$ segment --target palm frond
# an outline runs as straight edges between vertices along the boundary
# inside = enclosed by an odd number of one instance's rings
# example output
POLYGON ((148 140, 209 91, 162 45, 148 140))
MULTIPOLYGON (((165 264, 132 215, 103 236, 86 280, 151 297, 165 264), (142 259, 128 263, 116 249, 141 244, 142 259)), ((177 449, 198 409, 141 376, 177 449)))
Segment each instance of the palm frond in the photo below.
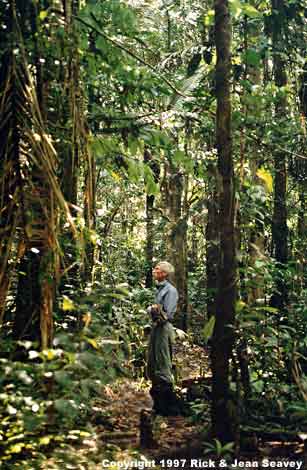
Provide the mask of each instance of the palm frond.
POLYGON ((195 73, 191 76, 182 80, 180 87, 180 94, 173 94, 170 100, 169 108, 177 111, 181 111, 184 103, 185 103, 194 99, 192 95, 193 91, 198 87, 206 72, 206 68, 204 64, 203 64, 198 67, 195 73))
POLYGON ((0 140, 2 144, 0 147, 0 322, 3 318, 5 302, 10 283, 10 269, 9 262, 13 244, 14 236, 19 218, 21 206, 18 202, 19 200, 19 152, 18 148, 19 142, 19 135, 16 123, 16 118, 14 112, 14 67, 9 54, 5 54, 2 59, 2 65, 0 73, 0 114, 1 118, 0 127, 0 140))
POLYGON ((40 266, 39 279, 34 280, 40 288, 39 309, 41 344, 43 348, 50 346, 53 327, 52 311, 54 292, 56 286, 59 261, 59 256, 57 236, 59 207, 76 235, 76 229, 68 205, 63 195, 56 175, 57 155, 50 137, 46 131, 39 103, 37 98, 35 85, 28 65, 22 37, 13 2, 11 3, 11 11, 12 36, 18 44, 19 54, 14 53, 13 44, 8 44, 7 53, 3 58, 0 74, 0 138, 3 143, 0 152, 0 229, 1 236, 0 245, 0 320, 3 319, 5 300, 9 288, 10 270, 9 262, 12 258, 13 247, 18 245, 18 239, 21 235, 25 240, 25 252, 35 250, 39 254, 40 266))

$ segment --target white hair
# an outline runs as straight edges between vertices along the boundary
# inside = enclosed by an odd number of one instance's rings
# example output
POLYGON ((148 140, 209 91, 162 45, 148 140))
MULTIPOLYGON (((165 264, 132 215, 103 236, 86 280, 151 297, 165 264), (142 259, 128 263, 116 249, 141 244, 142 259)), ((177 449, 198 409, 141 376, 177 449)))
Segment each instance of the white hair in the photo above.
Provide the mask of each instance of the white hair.
POLYGON ((173 274, 175 270, 173 265, 167 261, 162 261, 158 263, 157 262, 157 266, 164 272, 168 275, 171 274, 173 274))

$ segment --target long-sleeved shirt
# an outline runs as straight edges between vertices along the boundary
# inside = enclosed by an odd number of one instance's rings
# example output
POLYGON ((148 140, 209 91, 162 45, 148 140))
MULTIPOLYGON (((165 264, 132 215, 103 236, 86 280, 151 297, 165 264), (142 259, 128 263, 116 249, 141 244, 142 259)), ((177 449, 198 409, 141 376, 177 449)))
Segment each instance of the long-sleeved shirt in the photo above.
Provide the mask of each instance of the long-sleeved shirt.
POLYGON ((168 320, 172 320, 176 311, 178 299, 179 297, 177 289, 166 279, 157 285, 157 291, 155 297, 155 303, 161 304, 163 309, 167 313, 168 320))

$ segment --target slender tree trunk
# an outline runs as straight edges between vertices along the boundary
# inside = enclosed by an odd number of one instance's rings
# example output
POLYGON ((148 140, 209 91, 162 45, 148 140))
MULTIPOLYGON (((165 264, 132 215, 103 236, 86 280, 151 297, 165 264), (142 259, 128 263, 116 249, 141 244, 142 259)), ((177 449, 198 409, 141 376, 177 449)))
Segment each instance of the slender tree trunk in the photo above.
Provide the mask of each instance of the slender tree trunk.
POLYGON ((174 266, 175 270, 174 282, 179 294, 179 298, 177 312, 175 319, 176 325, 183 330, 187 330, 188 316, 188 301, 187 278, 187 215, 183 209, 184 183, 185 179, 182 173, 176 169, 170 164, 168 168, 168 172, 167 205, 170 222, 167 235, 168 247, 168 254, 170 261, 174 266))
MULTIPOLYGON (((250 267, 254 268, 256 264, 256 261, 264 257, 265 248, 264 245, 264 225, 262 220, 256 220, 250 234, 249 239, 249 243, 248 250, 249 256, 248 263, 250 267)), ((248 289, 247 293, 247 297, 248 305, 252 306, 256 305, 258 299, 264 299, 264 282, 262 273, 256 272, 258 273, 254 276, 253 283, 248 289)), ((261 179, 257 177, 256 173, 257 169, 257 162, 253 162, 250 165, 252 177, 253 177, 255 184, 263 187, 263 191, 266 191, 265 185, 261 179)))
POLYGON ((189 252, 188 270, 189 272, 193 272, 197 269, 199 257, 199 241, 197 231, 197 217, 192 217, 191 220, 192 224, 191 237, 191 244, 189 252))
POLYGON ((217 312, 212 345, 211 357, 213 378, 212 387, 212 434, 222 442, 235 441, 235 406, 230 399, 229 378, 229 363, 234 343, 234 334, 233 329, 235 317, 236 289, 236 268, 234 219, 235 215, 234 192, 234 175, 232 154, 231 131, 230 71, 231 65, 230 61, 231 45, 231 27, 228 0, 215 0, 215 35, 217 54, 216 77, 217 113, 216 124, 216 133, 218 157, 218 169, 221 186, 219 201, 220 260, 218 276, 217 312))
POLYGON ((153 211, 155 195, 146 195, 146 244, 145 251, 146 265, 146 269, 145 288, 151 288, 153 284, 153 277, 152 272, 153 266, 154 244, 154 226, 153 211))
POLYGON ((68 60, 68 65, 66 69, 66 75, 64 83, 64 90, 65 94, 63 114, 63 124, 67 127, 67 120, 71 123, 69 141, 65 146, 63 168, 62 189, 66 200, 75 205, 77 204, 77 187, 79 175, 80 141, 80 116, 82 108, 80 101, 81 97, 80 87, 79 83, 80 79, 80 71, 78 47, 78 40, 75 29, 73 15, 77 15, 79 8, 79 4, 78 0, 64 0, 65 35, 65 39, 67 44, 69 53, 68 60))
MULTIPOLYGON (((66 201, 70 204, 72 215, 78 215, 74 206, 78 206, 78 186, 82 156, 82 133, 85 132, 83 114, 84 108, 81 94, 80 81, 80 60, 78 48, 78 37, 73 16, 78 14, 79 8, 79 0, 63 0, 63 13, 65 34, 63 40, 63 55, 67 55, 67 64, 62 70, 61 76, 63 93, 61 99, 61 106, 59 110, 59 120, 61 127, 65 128, 62 138, 57 147, 61 160, 61 188, 66 201)), ((80 286, 80 282, 88 275, 89 266, 85 263, 85 250, 80 254, 70 227, 64 232, 63 243, 65 247, 63 261, 64 269, 69 269, 69 285, 73 285, 75 290, 80 286)), ((86 185, 90 184, 88 178, 93 168, 90 160, 91 156, 87 155, 87 161, 85 165, 86 185)), ((85 210, 86 221, 93 221, 92 207, 90 207, 91 201, 83 201, 88 206, 85 210)), ((65 278, 63 278, 60 288, 61 293, 72 295, 71 288, 66 288, 64 284, 65 278)), ((85 235, 86 241, 85 246, 90 247, 89 230, 85 235)), ((93 188, 86 187, 85 198, 89 195, 93 188)), ((91 251, 88 256, 92 257, 91 251)))
MULTIPOLYGON (((96 212, 97 184, 98 184, 96 162, 91 150, 88 142, 89 138, 89 132, 85 109, 86 105, 84 96, 80 91, 80 109, 78 113, 81 126, 81 135, 80 137, 82 150, 81 154, 84 165, 84 184, 85 188, 84 193, 84 215, 86 231, 82 277, 84 282, 93 281, 93 270, 95 262, 95 256, 99 256, 95 251, 96 212)), ((95 103, 95 95, 93 86, 89 85, 88 90, 88 114, 92 113, 95 103)), ((95 53, 95 42, 91 36, 89 39, 89 47, 91 52, 95 53)), ((94 129, 94 134, 99 128, 99 123, 94 121, 93 125, 94 129)), ((78 11, 79 7, 78 2, 75 5, 75 15, 78 11)), ((97 249, 101 254, 102 246, 99 250, 97 249)))
POLYGON ((87 143, 87 131, 84 129, 83 155, 84 159, 85 173, 84 209, 84 215, 86 230, 86 241, 84 251, 84 255, 83 282, 85 283, 92 280, 95 252, 96 239, 95 235, 96 223, 96 167, 95 160, 87 143))
POLYGON ((300 206, 299 210, 297 231, 298 239, 300 244, 298 260, 299 262, 299 292, 302 293, 302 291, 306 289, 307 285, 307 271, 306 262, 307 238, 307 200, 306 202, 307 186, 306 181, 301 185, 299 198, 300 200, 300 206))
MULTIPOLYGON (((307 271, 306 264, 307 234, 307 161, 302 159, 296 162, 296 174, 298 175, 299 195, 299 208, 297 230, 299 245, 298 253, 299 265, 300 292, 307 288, 307 271)), ((303 116, 303 122, 305 138, 307 137, 306 121, 307 119, 307 64, 305 64, 304 71, 301 76, 301 84, 299 96, 300 99, 301 109, 303 116)))
MULTIPOLYGON (((265 184, 256 174, 260 166, 260 158, 258 150, 253 142, 247 141, 243 133, 241 137, 242 161, 241 183, 244 179, 244 167, 246 158, 245 154, 248 154, 248 161, 251 177, 255 185, 263 187, 263 191, 267 191, 265 184)), ((248 260, 248 265, 254 268, 257 260, 264 255, 264 224, 258 217, 255 221, 251 229, 249 237, 248 248, 249 257, 248 260)), ((248 287, 246 294, 248 305, 254 306, 257 300, 264 297, 263 286, 263 275, 259 273, 254 277, 253 285, 248 287)), ((260 27, 254 24, 250 25, 248 18, 246 16, 244 24, 244 52, 246 57, 250 44, 254 44, 258 41, 261 34, 260 27)), ((244 80, 247 80, 254 85, 260 85, 261 79, 260 66, 248 64, 247 61, 244 65, 244 80)), ((242 104, 242 111, 246 118, 256 110, 260 113, 261 109, 256 108, 262 104, 253 103, 252 106, 248 101, 242 104)), ((256 203, 265 210, 262 200, 256 203)), ((245 92, 242 97, 245 98, 249 92, 245 92)))
MULTIPOLYGON (((272 225, 272 234, 275 258, 278 264, 278 267, 284 270, 288 261, 288 239, 287 216, 286 194, 287 188, 287 178, 286 155, 284 151, 276 150, 274 153, 274 167, 275 171, 274 188, 274 203, 272 225)), ((281 19, 284 14, 284 5, 283 0, 272 0, 272 10, 275 15, 278 11, 279 19, 273 26, 272 40, 273 52, 273 64, 275 83, 277 87, 281 88, 287 84, 286 65, 281 55, 282 51, 282 26, 281 19)), ((275 291, 271 299, 271 305, 279 309, 283 309, 287 302, 288 289, 286 281, 283 276, 279 274, 275 283, 275 291)), ((279 95, 276 102, 276 119, 285 120, 287 115, 287 102, 284 95, 279 95)))
POLYGON ((207 206, 208 212, 208 216, 206 228, 206 275, 207 281, 206 285, 207 299, 207 312, 208 318, 216 314, 216 301, 218 282, 219 249, 220 245, 219 223, 218 204, 217 172, 216 167, 212 166, 209 170, 210 180, 210 187, 211 189, 208 196, 207 206))
MULTIPOLYGON (((145 251, 146 267, 146 271, 145 286, 148 288, 152 287, 153 283, 152 269, 153 267, 154 245, 154 214, 153 210, 154 208, 155 196, 152 194, 146 194, 146 199, 145 203, 146 207, 146 244, 145 251)), ((152 159, 149 149, 145 147, 144 154, 144 163, 149 165, 153 172, 154 178, 157 183, 159 176, 159 167, 152 159)))

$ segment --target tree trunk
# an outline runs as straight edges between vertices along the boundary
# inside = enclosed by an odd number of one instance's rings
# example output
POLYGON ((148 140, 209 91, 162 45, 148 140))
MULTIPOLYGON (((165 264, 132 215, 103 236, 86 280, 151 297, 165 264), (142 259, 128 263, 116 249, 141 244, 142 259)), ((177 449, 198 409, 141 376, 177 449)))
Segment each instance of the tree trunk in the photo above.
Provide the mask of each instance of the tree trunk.
MULTIPOLYGON (((9 261, 11 254, 13 242, 14 229, 19 211, 16 202, 16 193, 18 185, 17 180, 18 156, 18 135, 16 125, 14 125, 15 117, 11 112, 10 103, 5 101, 5 90, 8 90, 7 96, 11 98, 13 91, 12 75, 9 70, 12 66, 11 59, 11 55, 8 51, 1 56, 0 81, 0 115, 1 119, 0 134, 0 139, 1 143, 0 150, 0 253, 0 325, 2 324, 5 312, 7 295, 9 290, 10 281, 9 270, 9 261), (12 127, 15 131, 13 137, 14 147, 8 156, 8 140, 12 127)), ((9 12, 0 10, 0 22, 7 25, 8 31, 3 28, 0 32, 0 42, 4 45, 8 40, 8 33, 11 33, 12 27, 9 12)))
POLYGON ((154 226, 153 211, 155 196, 153 195, 146 195, 146 244, 145 251, 146 267, 145 288, 151 288, 153 284, 153 277, 152 272, 153 266, 154 244, 154 226))
POLYGON ((189 253, 188 258, 188 270, 189 272, 193 272, 197 269, 199 261, 199 242, 197 230, 197 216, 192 216, 191 220, 192 224, 191 237, 189 253))
MULTIPOLYGON (((83 273, 83 282, 85 283, 93 280, 92 278, 95 255, 95 251, 96 239, 95 235, 96 223, 96 162, 86 141, 83 144, 84 148, 83 151, 85 171, 84 210, 84 215, 86 231, 84 254, 83 273)), ((87 133, 85 133, 84 137, 85 141, 87 138, 87 133)))
POLYGON ((219 249, 220 244, 218 204, 217 172, 216 166, 209 167, 210 183, 211 190, 208 195, 207 207, 208 211, 208 216, 206 228, 206 276, 207 280, 206 284, 207 300, 207 314, 208 318, 216 314, 216 301, 218 282, 219 249))
POLYGON ((168 248, 167 252, 171 262, 175 269, 174 282, 179 294, 177 313, 175 317, 175 322, 178 327, 186 331, 188 320, 188 300, 187 277, 187 215, 183 210, 184 183, 185 179, 182 173, 171 165, 168 166, 167 179, 167 202, 168 214, 170 222, 168 227, 167 238, 167 242, 168 248))
MULTIPOLYGON (((153 210, 154 208, 155 196, 152 194, 146 194, 146 245, 145 249, 146 269, 145 285, 147 288, 151 288, 153 284, 152 267, 153 269, 154 243, 154 214, 153 210)), ((153 173, 155 182, 157 182, 159 178, 160 169, 158 164, 152 160, 150 152, 148 148, 145 148, 144 153, 144 163, 149 165, 153 173)))
MULTIPOLYGON (((13 258, 12 254, 16 228, 20 214, 21 207, 17 202, 18 188, 20 184, 19 157, 19 133, 17 128, 16 115, 14 111, 14 85, 15 75, 13 72, 13 63, 11 54, 8 51, 2 58, 0 73, 0 97, 1 95, 0 108, 1 123, 0 130, 0 210, 0 276, 0 325, 2 322, 5 314, 6 300, 10 284, 10 273, 13 267, 8 262, 13 258), (12 145, 10 149, 10 135, 12 135, 12 145)), ((9 24, 7 18, 5 18, 4 24, 9 24)))
POLYGON ((306 210, 307 212, 306 195, 307 186, 306 181, 302 184, 301 182, 300 194, 299 197, 300 201, 300 205, 298 217, 297 233, 300 246, 298 252, 298 259, 299 267, 298 265, 299 277, 299 283, 298 290, 301 294, 307 287, 307 271, 305 258, 306 254, 307 246, 307 217, 306 210))
MULTIPOLYGON (((37 97, 37 90, 29 71, 21 33, 22 28, 17 24, 17 18, 25 19, 25 11, 17 10, 15 3, 11 1, 9 13, 10 19, 8 23, 11 32, 7 46, 8 62, 5 61, 3 80, 8 86, 3 90, 2 98, 11 117, 7 123, 8 127, 0 127, 9 131, 5 136, 3 157, 8 167, 14 170, 14 184, 9 189, 9 196, 13 196, 13 189, 18 187, 14 195, 14 203, 22 209, 22 216, 19 220, 18 226, 7 218, 6 223, 11 235, 10 244, 12 240, 12 229, 24 239, 24 244, 18 247, 17 256, 21 258, 19 266, 17 292, 15 301, 16 309, 13 324, 13 333, 16 339, 28 338, 32 340, 37 340, 42 348, 50 347, 53 336, 53 297, 56 280, 57 255, 56 232, 56 208, 54 192, 58 190, 55 175, 55 153, 46 132, 37 97), (14 53, 17 44, 20 51, 19 55, 14 53)), ((6 172, 5 176, 10 177, 10 171, 6 172)), ((10 274, 6 270, 5 279, 10 274)), ((1 115, 1 120, 6 116, 1 115)), ((35 85, 39 86, 38 80, 35 85)))
POLYGON ((67 66, 64 70, 64 79, 63 88, 64 94, 63 98, 62 121, 64 126, 67 127, 67 123, 70 123, 68 135, 66 137, 67 141, 63 147, 61 152, 64 157, 63 166, 62 189, 65 199, 69 202, 75 205, 77 204, 77 186, 79 173, 80 133, 78 128, 79 122, 78 118, 80 114, 80 92, 79 79, 80 81, 79 66, 78 39, 75 31, 73 15, 78 14, 79 4, 78 0, 63 0, 65 27, 65 45, 68 50, 67 66))
MULTIPOLYGON (((251 220, 253 224, 249 235, 248 250, 249 255, 248 260, 248 265, 254 269, 256 261, 260 258, 264 256, 264 223, 257 217, 255 221, 251 220)), ((242 184, 244 180, 244 175, 245 153, 248 153, 248 161, 251 177, 255 185, 262 186, 264 192, 268 191, 262 179, 257 176, 257 172, 260 166, 260 156, 254 142, 246 140, 244 133, 241 137, 243 143, 241 146, 243 154, 242 157, 242 184)), ((258 272, 254 279, 253 284, 248 287, 246 294, 248 305, 255 306, 257 299, 264 298, 263 281, 263 275, 258 272)), ((249 26, 248 19, 246 16, 244 26, 244 52, 247 57, 247 52, 251 44, 255 44, 258 41, 261 34, 260 25, 255 25, 249 26)), ((253 85, 259 86, 261 82, 260 66, 250 64, 246 61, 244 68, 244 80, 248 80, 253 85)), ((260 113, 261 111, 261 102, 258 104, 253 103, 252 105, 247 101, 243 106, 242 112, 245 114, 246 118, 254 113, 255 109, 260 113), (257 110, 258 105, 260 109, 257 110)), ((260 200, 256 203, 265 210, 264 203, 260 200)))
MULTIPOLYGON (((272 225, 272 234, 275 258, 278 264, 278 268, 284 271, 288 260, 288 243, 287 210, 286 201, 287 181, 286 155, 283 151, 278 150, 274 152, 274 167, 275 171, 274 190, 274 203, 272 225)), ((272 10, 273 14, 277 14, 281 20, 274 22, 272 36, 273 58, 273 66, 275 82, 276 86, 280 88, 285 86, 287 83, 286 66, 281 54, 283 50, 282 39, 282 24, 281 19, 284 14, 284 5, 283 0, 272 0, 272 10)), ((283 309, 287 302, 287 284, 282 273, 277 276, 275 284, 275 291, 272 296, 271 301, 271 305, 279 309, 283 309)), ((276 102, 276 115, 277 119, 285 120, 287 115, 287 102, 285 96, 280 94, 276 102)))
MULTIPOLYGON (((78 206, 78 186, 82 156, 82 136, 85 132, 83 115, 84 109, 80 84, 80 60, 78 48, 78 37, 73 16, 79 13, 79 0, 63 0, 63 10, 65 35, 63 41, 63 55, 67 57, 67 65, 63 67, 61 75, 63 93, 61 97, 61 105, 58 116, 60 125, 64 130, 62 138, 57 147, 61 160, 61 189, 66 200, 70 205, 72 213, 75 217, 77 213, 75 206, 78 206)), ((70 227, 64 232, 63 243, 65 247, 63 261, 63 269, 69 269, 69 285, 74 286, 74 292, 78 289, 88 267, 84 261, 86 248, 80 254, 70 227), (83 272, 81 267, 83 261, 83 272)), ((66 288, 64 284, 65 278, 63 278, 60 288, 60 292, 72 296, 72 288, 66 288)), ((90 184, 87 177, 93 169, 89 160, 85 164, 86 184, 90 184)), ((85 215, 87 221, 93 221, 92 207, 88 206, 84 211, 90 210, 85 215)), ((85 191, 92 191, 93 187, 87 187, 85 191)), ((85 238, 90 238, 89 231, 85 234, 85 238)), ((83 144, 83 150, 88 151, 83 144)), ((89 252, 90 259, 93 254, 89 252)), ((89 201, 84 201, 87 206, 89 201)), ((91 159, 89 154, 86 158, 91 159)), ((89 246, 86 241, 85 245, 89 246)))
POLYGON ((234 343, 234 334, 233 329, 235 317, 236 289, 236 267, 234 218, 235 214, 234 205, 234 175, 232 154, 231 131, 230 71, 231 35, 231 27, 228 0, 215 0, 215 35, 217 55, 216 78, 217 111, 216 124, 216 134, 218 157, 218 170, 221 183, 221 190, 219 196, 220 259, 218 275, 218 290, 216 311, 216 319, 213 338, 211 355, 213 379, 212 386, 212 431, 214 436, 222 442, 235 441, 235 406, 230 397, 229 380, 229 363, 234 343))
MULTIPOLYGON (((297 230, 299 246, 298 251, 298 262, 300 293, 307 287, 307 274, 305 258, 306 257, 307 241, 307 213, 306 215, 307 207, 307 161, 302 159, 296 159, 295 166, 295 174, 299 187, 299 206, 297 230)), ((303 122, 305 138, 307 137, 306 121, 307 117, 307 64, 305 64, 304 71, 301 75, 301 86, 299 95, 302 113, 304 118, 303 122)))

